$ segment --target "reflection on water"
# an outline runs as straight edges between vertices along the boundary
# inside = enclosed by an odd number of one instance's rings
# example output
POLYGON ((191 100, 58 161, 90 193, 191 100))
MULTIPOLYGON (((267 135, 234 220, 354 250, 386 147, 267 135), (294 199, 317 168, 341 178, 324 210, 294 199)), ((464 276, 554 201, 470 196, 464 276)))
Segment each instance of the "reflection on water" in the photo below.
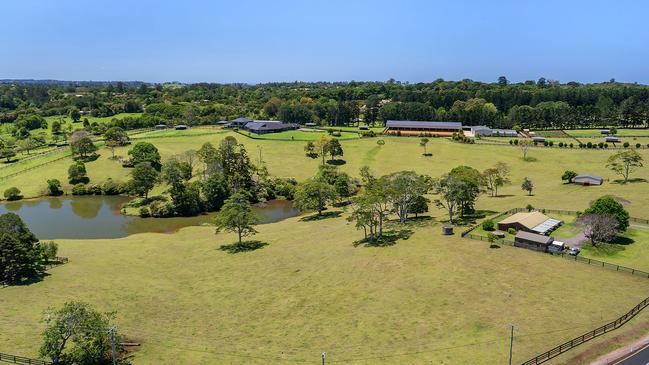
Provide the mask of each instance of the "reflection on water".
MULTIPOLYGON (((214 214, 207 214, 195 217, 161 218, 143 218, 120 215, 120 207, 128 201, 129 197, 109 196, 77 196, 73 197, 55 197, 33 200, 10 202, 0 204, 0 214, 11 212, 18 213, 39 239, 57 239, 66 238, 70 239, 113 238, 122 237, 137 233, 149 232, 170 233, 184 227, 200 225, 211 221, 214 214)), ((298 210, 292 206, 291 202, 277 200, 259 204, 253 208, 258 217, 261 224, 275 222, 290 217, 298 215, 298 210)))

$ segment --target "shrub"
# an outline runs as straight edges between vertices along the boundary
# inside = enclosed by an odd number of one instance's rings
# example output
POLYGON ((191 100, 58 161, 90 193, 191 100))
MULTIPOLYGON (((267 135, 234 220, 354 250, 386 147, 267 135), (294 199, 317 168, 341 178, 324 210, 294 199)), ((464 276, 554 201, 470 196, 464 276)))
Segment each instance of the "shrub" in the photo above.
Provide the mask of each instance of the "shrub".
POLYGON ((482 229, 489 232, 495 230, 495 224, 492 219, 488 219, 482 222, 482 229))
POLYGON ((599 141, 598 146, 600 149, 604 147, 604 142, 600 142, 599 141))
POLYGON ((335 137, 339 137, 341 136, 341 132, 337 131, 335 131, 330 134, 335 137))
POLYGON ((549 141, 548 143, 551 148, 554 144, 554 142, 553 141, 549 141))
POLYGON ((513 140, 510 139, 509 142, 510 145, 513 145, 513 140))
POLYGON ((592 148, 593 145, 592 142, 588 141, 590 142, 587 142, 586 146, 588 147, 586 148, 592 148))
POLYGON ((564 148, 564 143, 563 142, 559 142, 558 146, 562 148, 563 146, 564 148))
POLYGON ((52 241, 47 241, 49 242, 45 242, 41 243, 41 247, 43 255, 47 263, 56 261, 57 257, 58 249, 58 245, 56 242, 52 241))
POLYGON ((94 184, 89 186, 86 189, 86 193, 89 195, 101 195, 102 193, 102 187, 99 185, 94 184))
POLYGON ((517 232, 515 228, 511 227, 507 230, 508 233, 512 235, 516 235, 517 232))
POLYGON ((534 208, 531 204, 530 205, 529 203, 526 207, 527 211, 530 212, 535 209, 534 208))
POLYGON ((548 141, 544 141, 543 144, 546 148, 549 144, 549 142, 548 141))
POLYGON ((517 139, 515 139, 514 142, 515 145, 518 145, 519 144, 519 140, 517 139))
POLYGON ((570 143, 569 146, 571 148, 573 148, 574 144, 573 146, 573 143, 570 143))
POLYGON ((635 147, 638 148, 642 147, 641 146, 641 144, 640 143, 636 143, 635 147))
POLYGON ((141 207, 139 210, 139 216, 143 218, 146 218, 151 216, 151 215, 150 211, 148 207, 141 207))
POLYGON ((47 181, 47 195, 54 196, 58 196, 63 194, 63 192, 61 189, 61 184, 59 180, 57 179, 50 179, 48 180, 47 181))
POLYGON ((22 199, 21 191, 18 188, 14 187, 10 187, 4 191, 4 196, 7 200, 12 201, 18 200, 22 199))
POLYGON ((174 215, 173 204, 169 202, 155 201, 149 206, 151 217, 170 217, 174 215))
POLYGON ((628 143, 630 142, 624 142, 623 145, 624 148, 628 148, 630 144, 628 143))
POLYGON ((81 184, 76 184, 72 189, 72 195, 87 195, 88 193, 85 185, 81 184))
POLYGON ((105 195, 117 195, 121 194, 124 190, 123 186, 115 182, 110 178, 109 178, 103 183, 102 188, 102 193, 105 195))

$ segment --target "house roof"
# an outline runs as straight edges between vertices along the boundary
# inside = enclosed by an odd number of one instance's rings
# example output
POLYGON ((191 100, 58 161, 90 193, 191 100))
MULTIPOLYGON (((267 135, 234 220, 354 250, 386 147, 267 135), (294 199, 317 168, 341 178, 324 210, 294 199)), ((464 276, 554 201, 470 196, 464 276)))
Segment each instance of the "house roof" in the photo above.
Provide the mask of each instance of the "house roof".
POLYGON ((295 127, 297 125, 293 124, 283 123, 279 121, 270 121, 257 120, 249 122, 245 125, 245 129, 254 130, 281 130, 295 127))
POLYGON ((579 174, 573 179, 577 180, 586 179, 590 179, 595 180, 600 182, 604 180, 603 179, 602 177, 590 174, 579 174))
POLYGON ((555 239, 552 237, 546 236, 534 233, 532 233, 524 231, 520 231, 516 234, 515 238, 538 243, 547 245, 552 243, 555 239))
POLYGON ((462 129, 462 123, 458 122, 451 122, 429 121, 418 121, 396 120, 388 120, 386 123, 386 127, 390 128, 391 127, 417 128, 426 128, 449 129, 462 129))
POLYGON ((534 212, 520 212, 513 215, 499 222, 500 223, 505 224, 518 223, 531 230, 536 227, 540 225, 550 218, 539 212, 534 212))
POLYGON ((244 117, 240 117, 231 121, 231 122, 236 123, 244 123, 253 121, 254 120, 244 117))

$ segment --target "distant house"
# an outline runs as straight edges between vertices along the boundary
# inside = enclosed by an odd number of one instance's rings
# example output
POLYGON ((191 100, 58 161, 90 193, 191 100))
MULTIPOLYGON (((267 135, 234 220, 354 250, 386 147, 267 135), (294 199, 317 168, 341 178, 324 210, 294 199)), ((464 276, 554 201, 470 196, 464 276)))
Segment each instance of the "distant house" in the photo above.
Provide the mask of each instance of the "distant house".
POLYGON ((388 120, 386 123, 386 129, 384 130, 384 134, 418 135, 424 133, 445 136, 450 136, 457 132, 462 132, 462 123, 458 122, 421 121, 388 120))
POLYGON ((188 126, 184 124, 179 124, 174 126, 174 128, 177 130, 184 130, 188 129, 188 126))
POLYGON ((359 125, 358 128, 360 130, 369 130, 369 126, 365 125, 359 125))
POLYGON ((155 129, 166 129, 167 127, 166 125, 162 124, 157 124, 159 125, 155 125, 155 129))
POLYGON ((546 138, 541 136, 535 136, 532 138, 533 142, 541 142, 541 143, 545 142, 546 138))
POLYGON ((573 180, 575 184, 580 185, 588 186, 593 185, 602 185, 603 181, 602 177, 589 174, 579 174, 573 180))
POLYGON ((554 238, 547 236, 539 234, 523 231, 519 231, 516 235, 514 241, 514 246, 520 247, 542 252, 546 252, 549 246, 554 242, 554 238))
POLYGON ((290 130, 294 130, 299 129, 299 125, 291 123, 285 123, 278 121, 266 121, 257 120, 246 123, 243 129, 250 132, 258 134, 263 134, 280 132, 290 130))
POLYGON ((525 231, 527 232, 545 235, 550 233, 563 224, 563 221, 550 218, 540 212, 519 212, 503 220, 498 223, 498 229, 506 232, 509 228, 513 228, 518 231, 525 231))
POLYGON ((620 142, 620 139, 618 137, 614 136, 609 136, 605 137, 605 142, 616 143, 620 142))
POLYGON ((600 132, 602 135, 606 135, 610 134, 610 130, 608 129, 604 129, 600 130, 600 132))

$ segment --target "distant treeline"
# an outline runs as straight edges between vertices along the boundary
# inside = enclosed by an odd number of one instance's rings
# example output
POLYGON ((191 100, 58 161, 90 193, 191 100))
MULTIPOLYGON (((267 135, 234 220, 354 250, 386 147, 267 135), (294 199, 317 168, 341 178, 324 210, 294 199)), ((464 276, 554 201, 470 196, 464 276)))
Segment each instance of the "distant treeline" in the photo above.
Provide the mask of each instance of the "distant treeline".
POLYGON ((338 83, 318 82, 272 83, 255 85, 239 84, 213 84, 203 83, 187 85, 177 84, 95 83, 12 83, 0 84, 0 123, 12 123, 23 114, 36 112, 42 116, 69 114, 74 109, 84 115, 107 117, 124 112, 143 112, 142 117, 128 121, 124 127, 139 127, 162 123, 208 124, 241 116, 299 123, 313 122, 330 126, 350 126, 361 122, 380 127, 387 119, 458 121, 467 124, 506 128, 565 129, 612 126, 640 128, 649 126, 649 86, 611 81, 597 84, 561 83, 544 79, 511 84, 502 76, 494 83, 477 82, 472 80, 452 81, 437 80, 433 82, 411 84, 390 80, 386 82, 352 82, 338 83))

